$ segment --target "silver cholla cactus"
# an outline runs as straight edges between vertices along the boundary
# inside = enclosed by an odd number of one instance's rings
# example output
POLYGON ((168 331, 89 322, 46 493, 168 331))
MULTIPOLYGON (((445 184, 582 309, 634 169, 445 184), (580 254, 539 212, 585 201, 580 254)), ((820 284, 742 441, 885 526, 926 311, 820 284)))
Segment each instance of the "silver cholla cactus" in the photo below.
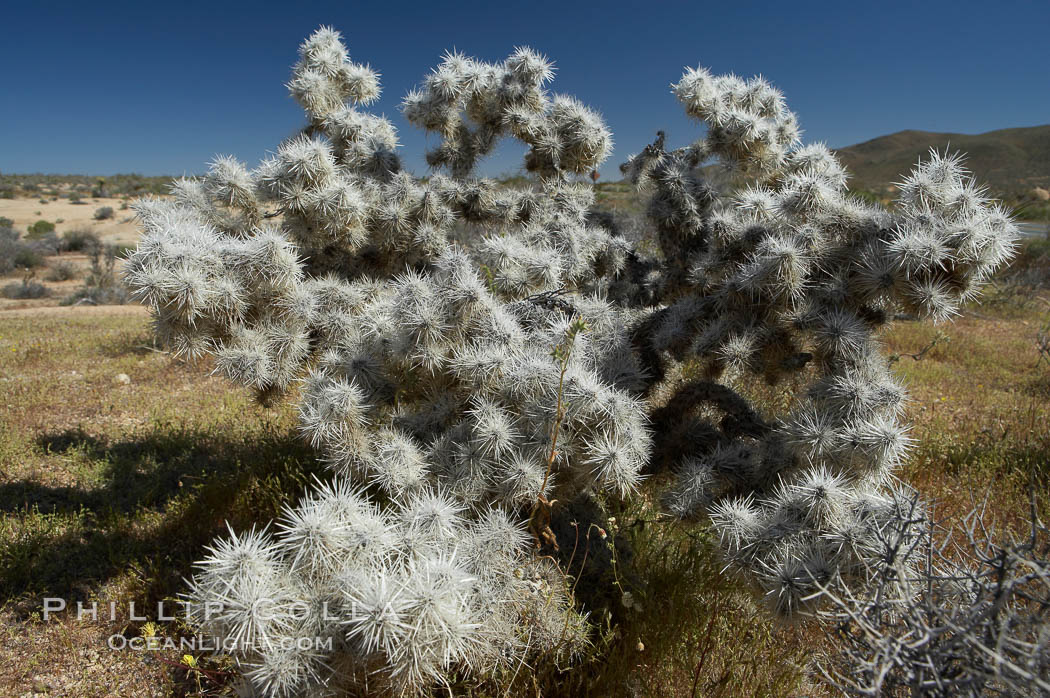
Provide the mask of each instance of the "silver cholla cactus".
POLYGON ((216 542, 193 580, 188 600, 195 624, 238 658, 250 689, 267 696, 371 694, 413 695, 447 682, 452 674, 496 676, 513 673, 528 653, 548 653, 553 658, 568 657, 586 641, 586 619, 569 607, 563 578, 551 561, 528 554, 526 531, 503 510, 492 508, 469 520, 465 508, 451 496, 424 487, 380 509, 362 492, 337 479, 286 511, 274 534, 254 530, 216 542))
POLYGON ((798 124, 779 93, 761 78, 746 80, 689 69, 673 90, 689 114, 707 123, 707 139, 668 153, 659 141, 622 166, 628 178, 652 192, 649 210, 666 263, 654 278, 655 295, 666 304, 648 320, 640 345, 649 352, 646 364, 661 368, 662 361, 700 361, 705 378, 680 387, 656 419, 661 451, 674 455, 678 482, 666 501, 679 515, 710 514, 730 566, 758 581, 776 611, 790 616, 818 598, 820 588, 843 578, 870 578, 878 558, 879 531, 900 518, 910 498, 892 478, 912 443, 900 418, 906 395, 880 352, 877 331, 901 311, 937 321, 949 318, 1011 254, 1017 233, 1008 213, 985 198, 956 158, 933 153, 901 183, 894 213, 850 196, 843 167, 825 146, 798 143, 798 124), (748 374, 772 382, 800 373, 809 382, 791 414, 768 421, 729 387, 748 374), (713 190, 701 166, 713 156, 739 188, 727 194, 713 190))
POLYGON ((593 189, 577 180, 608 157, 612 138, 598 115, 572 98, 548 94, 551 63, 527 48, 496 65, 451 53, 402 103, 407 120, 441 138, 426 160, 439 173, 422 181, 402 169, 394 125, 359 108, 379 96, 378 74, 351 61, 338 33, 324 27, 304 42, 288 88, 307 113, 308 125, 252 171, 231 157, 216 158, 205 178, 176 181, 172 197, 137 204, 145 236, 124 267, 127 282, 153 311, 157 334, 181 355, 214 355, 217 370, 272 401, 294 387, 303 433, 334 471, 334 480, 288 511, 274 534, 251 532, 217 542, 192 583, 200 626, 234 644, 253 690, 271 696, 318 694, 369 683, 395 694, 422 694, 459 676, 490 677, 533 656, 569 657, 586 643, 586 621, 562 585, 558 568, 529 552, 536 504, 599 491, 629 497, 645 476, 672 472, 665 502, 676 515, 710 517, 730 566, 761 586, 776 610, 788 616, 806 609, 836 578, 871 578, 878 563, 878 532, 905 514, 892 474, 911 444, 900 418, 905 396, 879 351, 876 333, 900 310, 941 321, 952 314, 1010 254, 1015 231, 1008 215, 985 199, 955 158, 934 154, 903 181, 894 213, 851 197, 843 168, 827 147, 800 145, 798 121, 769 83, 689 70, 673 90, 690 115, 707 122, 707 137, 683 149, 665 150, 663 136, 621 167, 628 179, 650 194, 648 213, 659 250, 647 256, 616 232, 616 220, 593 211, 593 189), (524 142, 535 186, 516 191, 470 176, 476 164, 506 135, 524 142), (790 415, 764 417, 737 390, 747 376, 809 380, 790 415), (299 650, 295 637, 333 637, 331 651, 299 650), (680 378, 686 364, 702 369, 698 381, 680 378))

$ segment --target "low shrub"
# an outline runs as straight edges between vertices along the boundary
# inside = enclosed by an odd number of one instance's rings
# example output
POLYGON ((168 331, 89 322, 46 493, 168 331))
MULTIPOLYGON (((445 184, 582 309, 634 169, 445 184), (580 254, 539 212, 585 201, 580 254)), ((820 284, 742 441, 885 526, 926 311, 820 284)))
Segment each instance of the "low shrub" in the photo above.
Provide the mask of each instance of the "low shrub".
POLYGON ((51 266, 45 280, 52 282, 58 282, 70 280, 75 278, 77 274, 77 269, 71 262, 65 261, 60 261, 51 266))
POLYGON ((1026 535, 1003 539, 993 537, 992 515, 980 504, 958 521, 934 522, 914 500, 908 508, 908 516, 882 532, 881 549, 883 563, 868 588, 829 595, 832 609, 822 613, 826 631, 839 652, 830 666, 823 667, 832 685, 848 696, 915 695, 981 695, 1046 696, 1050 691, 1047 673, 1050 657, 1047 623, 1050 618, 1050 531, 1040 520, 1034 488, 1026 535), (900 574, 907 569, 919 584, 900 574))
POLYGON ((33 238, 26 236, 26 242, 27 246, 37 253, 45 256, 57 254, 61 247, 61 241, 56 233, 52 231, 37 236, 33 238))
POLYGON ((73 229, 63 233, 61 248, 62 251, 80 252, 88 252, 101 246, 101 241, 96 233, 92 231, 84 229, 73 229))
POLYGON ((10 299, 35 299, 49 296, 49 291, 43 284, 33 281, 28 277, 21 282, 10 283, 4 286, 1 292, 4 297, 10 299))
POLYGON ((55 225, 49 221, 43 220, 39 220, 28 227, 26 237, 28 239, 35 239, 55 231, 55 225))
POLYGON ((85 285, 59 302, 63 306, 84 304, 93 305, 123 305, 128 303, 129 299, 128 293, 124 287, 105 288, 91 287, 85 285))
POLYGON ((19 247, 15 252, 12 258, 13 268, 31 268, 45 265, 43 255, 23 243, 19 247))
POLYGON ((115 213, 113 208, 110 206, 104 206, 97 209, 94 214, 94 220, 108 220, 114 218, 115 213))
POLYGON ((19 239, 19 233, 13 229, 0 227, 0 274, 9 274, 17 268, 33 268, 44 264, 43 255, 31 244, 19 239))
POLYGON ((21 246, 18 240, 18 235, 15 231, 5 228, 0 228, 0 274, 8 274, 16 267, 14 257, 21 246))
POLYGON ((123 246, 107 245, 104 248, 100 246, 93 248, 91 265, 82 287, 62 300, 61 305, 87 304, 96 305, 121 305, 129 302, 129 291, 115 273, 116 260, 125 248, 123 246))

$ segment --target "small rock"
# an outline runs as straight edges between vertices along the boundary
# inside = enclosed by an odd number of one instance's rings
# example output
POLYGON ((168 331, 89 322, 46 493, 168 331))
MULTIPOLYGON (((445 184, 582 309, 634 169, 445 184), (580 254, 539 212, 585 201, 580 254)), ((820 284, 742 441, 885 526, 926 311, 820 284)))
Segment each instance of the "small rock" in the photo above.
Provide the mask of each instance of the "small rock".
POLYGON ((124 373, 119 373, 114 378, 114 382, 124 385, 130 384, 131 379, 128 375, 124 373))
POLYGON ((1046 201, 1050 200, 1050 192, 1046 189, 1039 187, 1035 187, 1032 191, 1032 195, 1037 199, 1041 201, 1046 201))
POLYGON ((46 694, 50 692, 51 688, 48 684, 41 680, 37 680, 33 682, 33 691, 36 693, 42 693, 46 694))

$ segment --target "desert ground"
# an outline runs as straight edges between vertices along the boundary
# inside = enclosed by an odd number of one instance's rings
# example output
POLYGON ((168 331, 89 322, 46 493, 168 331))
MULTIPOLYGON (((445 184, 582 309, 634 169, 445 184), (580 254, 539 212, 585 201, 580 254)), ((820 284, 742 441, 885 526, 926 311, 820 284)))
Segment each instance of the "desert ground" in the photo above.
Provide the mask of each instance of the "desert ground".
POLYGON ((38 199, 19 198, 11 199, 0 199, 0 217, 12 218, 16 229, 23 230, 40 219, 56 223, 56 230, 60 235, 63 231, 75 229, 87 229, 97 233, 105 243, 132 245, 139 239, 131 209, 125 208, 127 200, 123 198, 84 198, 81 203, 71 203, 69 199, 61 198, 44 203, 38 199), (107 206, 113 208, 115 213, 114 218, 106 220, 94 220, 95 210, 107 206))
MULTIPOLYGON (((104 245, 135 246, 139 234, 134 221, 134 216, 125 198, 84 198, 82 203, 72 203, 66 197, 46 201, 26 198, 0 199, 0 218, 11 219, 15 230, 24 231, 38 221, 43 220, 54 224, 58 237, 69 231, 89 231, 97 235, 104 245), (115 213, 112 218, 96 221, 95 212, 102 207, 111 207, 115 213)), ((77 278, 61 281, 47 280, 45 269, 39 269, 33 276, 33 281, 43 284, 49 291, 48 298, 26 299, 15 299, 0 297, 0 312, 19 310, 25 312, 41 308, 52 308, 81 285, 82 276, 90 266, 90 256, 82 252, 64 252, 47 259, 49 267, 60 262, 71 264, 77 271, 77 278)), ((16 271, 0 276, 0 287, 22 281, 26 275, 24 271, 16 271)))
MULTIPOLYGON (((190 633, 181 623, 159 624, 132 619, 125 601, 134 600, 140 609, 176 599, 202 550, 230 522, 237 529, 272 518, 324 470, 297 434, 295 413, 288 401, 270 409, 254 403, 247 391, 212 375, 209 360, 192 363, 171 358, 152 338, 148 313, 140 306, 57 305, 80 281, 50 282, 48 299, 0 300, 0 642, 0 694, 16 696, 144 696, 229 694, 234 688, 230 666, 194 651, 164 646, 190 633), (40 610, 46 596, 85 602, 122 599, 114 618, 43 620, 40 610), (154 651, 112 651, 108 645, 114 637, 158 642, 154 651)), ((1048 279, 1050 244, 1033 237, 1012 271, 1036 272, 1023 284, 1004 274, 979 305, 970 305, 956 321, 939 326, 903 320, 881 338, 912 395, 908 413, 919 446, 900 475, 934 501, 942 517, 955 518, 985 497, 1000 528, 1008 532, 1021 517, 1032 482, 1045 494, 1050 460, 1050 357, 1040 351, 1039 338, 1050 330, 1050 292, 1030 279, 1048 279)), ((639 562, 657 591, 643 600, 648 610, 607 640, 605 660, 630 676, 637 695, 829 695, 807 671, 822 642, 813 629, 772 622, 743 589, 726 582, 708 543, 687 528, 645 526, 656 514, 651 506, 622 513, 623 534, 639 538, 637 549, 662 552, 639 562)), ((137 229, 120 199, 88 199, 86 205, 17 199, 0 201, 0 213, 21 230, 40 219, 56 222, 56 230, 89 229, 106 242, 134 245, 137 229), (107 205, 117 210, 114 220, 94 221, 94 210, 107 205)), ((65 253, 47 259, 88 267, 88 255, 65 253)), ((774 391, 765 396, 771 408, 783 403, 788 394, 774 391)), ((15 272, 0 285, 22 278, 15 272)))

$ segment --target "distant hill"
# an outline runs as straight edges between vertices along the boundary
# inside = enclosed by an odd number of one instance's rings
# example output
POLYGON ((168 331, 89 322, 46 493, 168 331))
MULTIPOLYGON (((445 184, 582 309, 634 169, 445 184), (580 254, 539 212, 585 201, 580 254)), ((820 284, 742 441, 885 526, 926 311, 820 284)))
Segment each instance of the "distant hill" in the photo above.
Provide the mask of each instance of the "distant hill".
POLYGON ((889 184, 900 181, 920 158, 926 159, 931 147, 943 152, 946 148, 951 152, 960 151, 966 154, 965 164, 974 174, 979 182, 987 186, 997 195, 1017 193, 1039 186, 1046 188, 1050 185, 1050 125, 1033 127, 1004 129, 976 135, 925 132, 912 130, 902 131, 836 150, 838 155, 851 173, 851 187, 884 192, 889 184))

